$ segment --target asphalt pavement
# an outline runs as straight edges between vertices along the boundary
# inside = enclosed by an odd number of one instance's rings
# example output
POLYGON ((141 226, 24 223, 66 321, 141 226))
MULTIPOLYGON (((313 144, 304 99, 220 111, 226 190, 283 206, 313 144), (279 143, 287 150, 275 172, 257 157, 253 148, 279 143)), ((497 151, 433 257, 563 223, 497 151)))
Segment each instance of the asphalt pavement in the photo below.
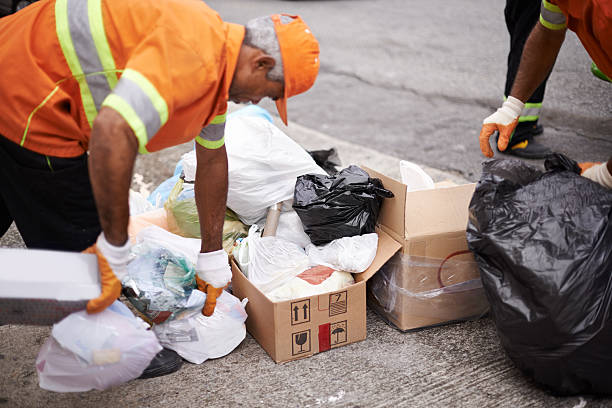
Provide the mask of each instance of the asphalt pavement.
MULTIPOLYGON (((208 3, 226 20, 242 23, 254 16, 283 11, 301 14, 321 41, 321 74, 312 90, 289 101, 290 128, 280 127, 307 149, 336 147, 344 164, 363 164, 398 179, 400 158, 421 164, 437 182, 448 179, 460 183, 479 179, 481 158, 476 140, 481 120, 498 106, 503 88, 508 37, 503 22, 503 1, 476 0, 462 3, 427 0, 329 1, 213 0, 208 3)), ((561 398, 553 396, 524 377, 506 356, 489 318, 407 333, 398 332, 368 309, 366 340, 290 363, 276 364, 250 335, 228 356, 196 365, 185 363, 181 370, 165 377, 133 381, 107 391, 61 394, 40 390, 34 364, 38 350, 50 333, 49 327, 0 326, 0 407, 189 407, 194 406, 313 407, 317 406, 344 407, 612 407, 612 400, 584 396, 561 398)), ((612 152, 612 99, 608 96, 612 85, 595 79, 588 71, 590 60, 574 36, 569 35, 550 81, 542 121, 547 128, 541 140, 579 160, 606 160, 612 152)), ((134 189, 150 192, 172 173, 176 162, 191 146, 183 145, 137 159, 134 189)), ((15 228, 0 239, 0 246, 20 247, 24 246, 15 228)))

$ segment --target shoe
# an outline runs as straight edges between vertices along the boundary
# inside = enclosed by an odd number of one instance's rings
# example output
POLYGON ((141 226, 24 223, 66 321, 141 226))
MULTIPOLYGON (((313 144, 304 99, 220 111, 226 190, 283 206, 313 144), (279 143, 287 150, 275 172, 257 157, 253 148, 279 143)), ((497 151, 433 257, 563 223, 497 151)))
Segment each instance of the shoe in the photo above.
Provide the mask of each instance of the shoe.
POLYGON ((534 136, 538 136, 542 134, 544 129, 543 130, 543 126, 538 124, 534 124, 531 130, 531 134, 534 136))
POLYGON ((535 141, 533 137, 517 143, 511 146, 508 146, 505 151, 500 151, 500 152, 511 155, 523 158, 530 159, 544 159, 553 152, 550 149, 542 144, 535 141))
POLYGON ((140 379, 153 378, 169 374, 179 370, 183 363, 182 359, 175 351, 164 348, 153 358, 149 365, 144 371, 139 378, 140 379))

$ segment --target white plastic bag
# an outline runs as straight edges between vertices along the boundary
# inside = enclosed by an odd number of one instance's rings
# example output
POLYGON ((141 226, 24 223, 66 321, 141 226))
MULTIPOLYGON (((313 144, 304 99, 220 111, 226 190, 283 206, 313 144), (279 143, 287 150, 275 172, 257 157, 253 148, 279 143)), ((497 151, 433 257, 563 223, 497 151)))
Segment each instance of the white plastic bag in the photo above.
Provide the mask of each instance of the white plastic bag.
POLYGON ((309 245, 306 249, 311 266, 320 265, 328 266, 336 270, 354 273, 359 273, 365 271, 374 260, 376 253, 378 241, 378 235, 374 233, 340 238, 322 246, 309 245))
POLYGON ((177 352, 180 356, 193 363, 200 364, 208 359, 225 356, 235 349, 244 339, 246 335, 246 328, 244 323, 247 317, 245 309, 247 298, 242 304, 237 298, 225 291, 217 299, 217 303, 213 315, 209 317, 202 315, 201 311, 207 295, 198 290, 193 290, 188 303, 189 309, 177 315, 174 320, 154 326, 154 330, 163 346, 177 352))
POLYGON ((401 180, 407 187, 407 191, 413 191, 429 189, 433 189, 435 186, 432 178, 418 165, 412 162, 402 160, 400 163, 400 170, 401 180))
POLYGON ((291 210, 292 211, 284 211, 280 213, 278 224, 275 236, 278 238, 295 243, 302 248, 304 248, 311 244, 310 238, 308 236, 305 232, 301 220, 295 211, 291 210))
POLYGON ((257 230, 257 225, 252 225, 249 231, 248 240, 248 249, 249 253, 248 266, 248 279, 261 291, 266 294, 275 289, 285 284, 308 268, 308 257, 302 248, 291 242, 275 237, 261 237, 257 230))
POLYGON ((265 217, 268 208, 276 203, 292 199, 297 177, 306 173, 326 174, 305 150, 274 125, 264 118, 253 116, 236 116, 228 118, 225 130, 225 145, 228 157, 228 189, 227 206, 235 212, 245 224, 252 225, 265 217))
POLYGON ((267 294, 267 297, 274 302, 278 302, 295 299, 303 297, 308 297, 339 290, 351 285, 354 283, 354 278, 350 273, 338 271, 334 271, 331 276, 319 284, 314 285, 299 277, 295 277, 291 281, 267 294))
POLYGON ((196 170, 197 166, 197 160, 195 150, 191 150, 183 155, 181 158, 183 166, 184 180, 187 182, 193 182, 195 179, 196 170))
POLYGON ((88 314, 84 311, 73 313, 53 326, 52 334, 42 346, 36 361, 40 387, 51 391, 62 392, 80 392, 95 389, 102 390, 138 378, 153 358, 162 348, 153 332, 146 329, 143 321, 135 317, 127 307, 117 300, 104 311, 96 314, 88 314))

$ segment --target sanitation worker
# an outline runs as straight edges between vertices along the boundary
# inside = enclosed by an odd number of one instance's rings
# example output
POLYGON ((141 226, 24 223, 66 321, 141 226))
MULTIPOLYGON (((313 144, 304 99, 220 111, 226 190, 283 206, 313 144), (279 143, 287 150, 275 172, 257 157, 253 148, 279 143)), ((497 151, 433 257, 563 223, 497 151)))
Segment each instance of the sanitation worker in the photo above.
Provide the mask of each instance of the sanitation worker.
MULTIPOLYGON (((497 147, 501 151, 506 150, 527 100, 545 79, 551 71, 563 42, 568 28, 575 32, 592 59, 600 78, 607 80, 612 77, 612 2, 597 0, 542 0, 539 22, 534 27, 525 44, 518 71, 508 98, 496 112, 484 119, 479 137, 481 150, 486 157, 494 157, 489 142, 489 137, 498 131, 497 147)), ((612 166, 612 160, 605 163, 599 163, 594 166, 582 163, 583 175, 612 189, 612 177, 610 173, 612 166)))
MULTIPOLYGON (((203 240, 196 267, 198 288, 208 294, 203 314, 213 314, 217 296, 232 278, 227 256, 222 249, 222 233, 228 183, 224 130, 227 102, 257 103, 266 96, 275 100, 281 119, 287 123, 286 98, 306 91, 313 85, 319 69, 318 42, 300 16, 275 15, 253 19, 245 26, 223 22, 215 11, 199 0, 43 0, 0 20, 0 101, 0 237, 14 221, 27 247, 89 252, 97 254, 101 273, 102 296, 89 302, 86 311, 96 314, 119 297, 130 249, 127 232, 129 213, 128 196, 136 154, 150 153, 196 139, 197 166, 195 193, 203 240)), ((142 376, 156 376, 178 369, 177 358, 164 349, 142 376)))

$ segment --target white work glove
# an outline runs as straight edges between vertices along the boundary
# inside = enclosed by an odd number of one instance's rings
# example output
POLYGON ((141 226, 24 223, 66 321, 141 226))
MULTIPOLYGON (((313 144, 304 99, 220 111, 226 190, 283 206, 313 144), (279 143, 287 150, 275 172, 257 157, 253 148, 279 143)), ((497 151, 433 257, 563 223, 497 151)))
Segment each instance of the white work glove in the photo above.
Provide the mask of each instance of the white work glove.
POLYGON ((199 253, 196 268, 196 280, 198 289, 206 294, 206 301, 201 313, 205 316, 210 316, 213 314, 217 297, 221 295, 224 287, 231 281, 232 275, 231 269, 228 262, 228 255, 223 249, 215 251, 203 253, 199 253))
POLYGON ((495 131, 499 131, 498 146, 499 151, 504 151, 507 147, 513 132, 518 123, 518 119, 524 107, 524 103, 510 95, 507 99, 497 111, 483 120, 483 125, 479 137, 480 147, 483 154, 488 157, 493 157, 494 154, 490 146, 489 141, 490 137, 495 131))
POLYGON ((105 257, 109 265, 120 282, 128 275, 127 268, 131 248, 131 244, 129 238, 123 246, 116 246, 108 242, 105 237, 104 232, 102 232, 99 236, 96 242, 96 245, 101 254, 105 257))
MULTIPOLYGON (((607 163, 606 162, 602 163, 598 163, 591 166, 582 171, 581 175, 593 181, 598 183, 603 186, 608 188, 612 188, 612 176, 609 171, 607 167, 607 163)), ((581 163, 581 169, 583 164, 581 163)))
POLYGON ((94 254, 97 256, 101 287, 101 293, 98 298, 90 300, 87 305, 87 313, 96 313, 100 312, 110 305, 120 296, 121 290, 121 282, 127 275, 127 266, 131 246, 129 240, 123 246, 115 246, 109 243, 105 238, 104 233, 100 233, 96 243, 82 252, 94 254))

